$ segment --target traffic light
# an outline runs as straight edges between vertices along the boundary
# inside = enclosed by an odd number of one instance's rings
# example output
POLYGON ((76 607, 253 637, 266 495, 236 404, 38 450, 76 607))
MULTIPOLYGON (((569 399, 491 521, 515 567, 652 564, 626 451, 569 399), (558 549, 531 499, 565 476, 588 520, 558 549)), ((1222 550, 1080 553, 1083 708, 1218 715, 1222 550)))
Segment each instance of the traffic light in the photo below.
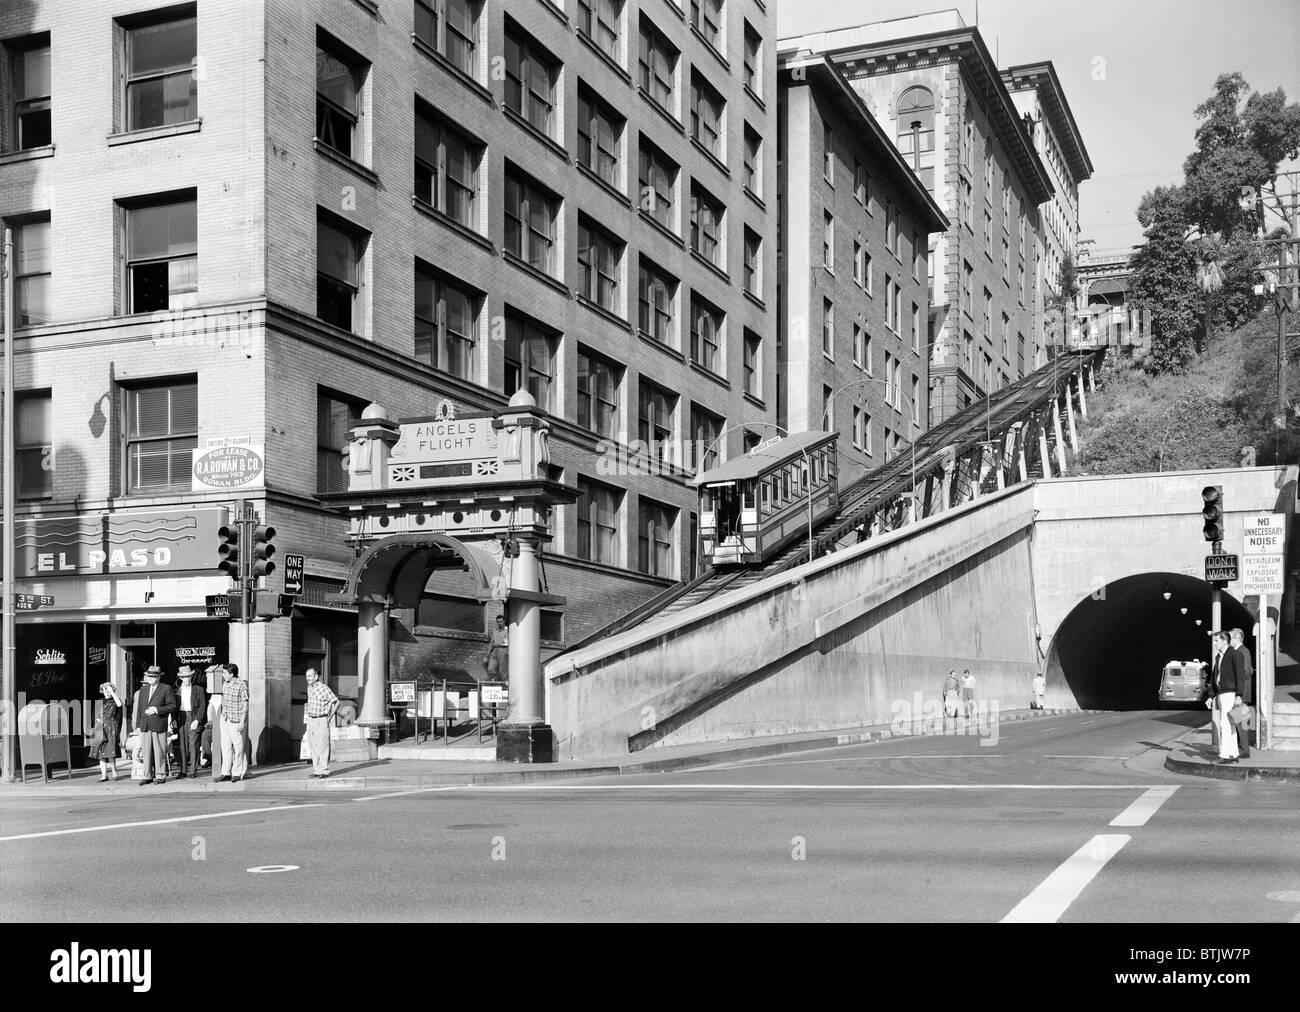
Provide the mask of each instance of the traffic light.
POLYGON ((1203 533, 1205 542, 1220 542, 1224 540, 1225 532, 1222 486, 1207 486, 1201 491, 1204 504, 1202 514, 1204 520, 1203 533))
POLYGON ((272 542, 276 534, 275 528, 268 525, 258 525, 253 530, 252 541, 250 577, 256 579, 267 576, 276 570, 275 564, 272 560, 276 550, 272 542))
POLYGON ((292 616, 293 611, 296 599, 294 595, 284 594, 278 594, 278 615, 281 617, 288 617, 292 616))
POLYGON ((231 522, 220 527, 218 533, 219 537, 218 552, 219 560, 217 568, 236 581, 240 580, 240 529, 237 523, 231 522))
POLYGON ((295 599, 294 595, 279 594, 264 590, 257 590, 254 595, 253 608, 253 615, 258 619, 273 619, 277 617, 288 617, 292 615, 295 599))

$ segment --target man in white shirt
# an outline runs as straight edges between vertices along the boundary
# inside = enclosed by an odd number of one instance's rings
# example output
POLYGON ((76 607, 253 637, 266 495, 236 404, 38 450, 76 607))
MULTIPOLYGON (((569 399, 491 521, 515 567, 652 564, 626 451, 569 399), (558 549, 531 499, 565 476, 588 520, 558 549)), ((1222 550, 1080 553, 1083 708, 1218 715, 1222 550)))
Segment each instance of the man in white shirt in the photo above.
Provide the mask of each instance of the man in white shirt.
POLYGON ((1046 686, 1044 674, 1040 673, 1033 678, 1033 704, 1035 709, 1043 710, 1045 701, 1045 688, 1046 686))
POLYGON ((200 741, 207 718, 207 700, 205 690, 195 683, 193 669, 187 663, 178 669, 180 684, 177 690, 177 731, 180 759, 180 777, 197 777, 200 769, 200 741))

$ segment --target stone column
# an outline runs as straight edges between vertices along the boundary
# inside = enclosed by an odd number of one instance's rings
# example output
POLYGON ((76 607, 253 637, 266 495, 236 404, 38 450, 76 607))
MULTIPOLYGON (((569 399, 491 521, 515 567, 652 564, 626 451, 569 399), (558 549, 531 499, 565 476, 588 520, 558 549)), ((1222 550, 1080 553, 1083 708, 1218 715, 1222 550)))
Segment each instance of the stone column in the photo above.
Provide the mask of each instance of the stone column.
POLYGON ((1073 401, 1069 385, 1067 382, 1066 391, 1066 403, 1068 411, 1068 425, 1071 450, 1072 454, 1077 457, 1078 451, 1078 441, 1076 424, 1073 401))
POLYGON ((1061 409, 1055 398, 1052 405, 1054 430, 1056 442, 1058 473, 1064 475, 1067 470, 1067 465, 1061 421, 1061 409))
POLYGON ((360 725, 374 728, 387 727, 389 720, 387 712, 385 693, 388 665, 388 614, 385 605, 364 600, 358 607, 358 634, 357 657, 361 711, 356 722, 360 725))
POLYGON ((1039 428, 1039 442, 1040 458, 1042 465, 1042 477, 1045 479, 1052 477, 1052 470, 1046 428, 1040 425, 1039 428))
POLYGON ((553 731, 545 722, 540 647, 541 603, 535 598, 540 592, 536 542, 529 539, 519 539, 519 555, 512 562, 510 595, 507 603, 509 634, 508 665, 509 675, 510 715, 499 727, 497 737, 497 761, 530 763, 554 761, 553 731))
POLYGON ((1080 416, 1087 419, 1087 407, 1085 395, 1083 376, 1083 369, 1077 376, 1077 388, 1079 403, 1080 416))

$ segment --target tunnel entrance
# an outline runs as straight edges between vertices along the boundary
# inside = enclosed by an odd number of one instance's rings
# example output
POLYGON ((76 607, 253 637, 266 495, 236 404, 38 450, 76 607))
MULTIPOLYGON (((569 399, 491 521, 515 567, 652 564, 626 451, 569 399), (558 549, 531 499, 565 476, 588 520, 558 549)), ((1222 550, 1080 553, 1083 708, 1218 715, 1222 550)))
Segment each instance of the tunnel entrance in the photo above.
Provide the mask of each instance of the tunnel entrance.
MULTIPOLYGON (((1171 661, 1211 660, 1211 585, 1194 577, 1170 573, 1148 573, 1106 584, 1104 591, 1081 601, 1070 613, 1056 633, 1048 653, 1046 673, 1049 697, 1055 687, 1068 687, 1081 708, 1123 710, 1156 708, 1162 667, 1171 661)), ((1222 628, 1240 627, 1246 634, 1246 643, 1253 651, 1253 616, 1241 603, 1224 592, 1222 596, 1222 628)))

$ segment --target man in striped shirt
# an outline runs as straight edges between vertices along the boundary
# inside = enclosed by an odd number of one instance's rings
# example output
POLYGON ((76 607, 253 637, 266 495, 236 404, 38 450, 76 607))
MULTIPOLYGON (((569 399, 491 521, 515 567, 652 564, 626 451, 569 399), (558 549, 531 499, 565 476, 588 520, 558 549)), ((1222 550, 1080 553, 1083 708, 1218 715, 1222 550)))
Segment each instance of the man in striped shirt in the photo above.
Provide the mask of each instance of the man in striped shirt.
POLYGON ((249 699, 248 685, 239 677, 238 667, 233 663, 228 665, 221 682, 222 697, 221 712, 221 727, 222 775, 217 782, 230 780, 236 783, 241 782, 245 775, 247 766, 248 705, 249 699))
POLYGON ((305 674, 308 686, 305 713, 306 732, 313 769, 312 778, 327 778, 329 774, 330 740, 330 727, 334 713, 338 705, 338 698, 324 682, 320 681, 318 671, 314 668, 308 668, 305 674))

